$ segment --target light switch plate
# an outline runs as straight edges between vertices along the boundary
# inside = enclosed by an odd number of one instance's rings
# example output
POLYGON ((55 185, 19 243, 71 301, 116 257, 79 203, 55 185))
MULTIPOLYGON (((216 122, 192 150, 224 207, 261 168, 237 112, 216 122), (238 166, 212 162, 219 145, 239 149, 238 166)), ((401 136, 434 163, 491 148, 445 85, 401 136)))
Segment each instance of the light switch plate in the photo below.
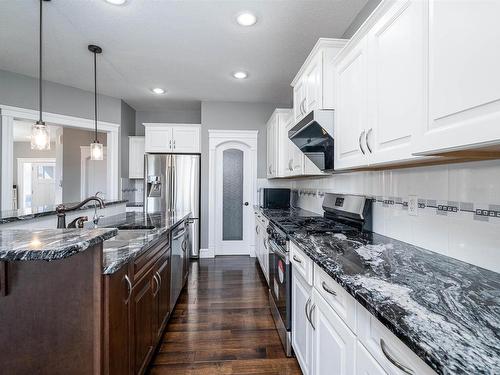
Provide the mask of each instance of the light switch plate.
POLYGON ((418 214, 418 197, 414 195, 410 195, 408 198, 408 214, 411 216, 417 216, 418 214))

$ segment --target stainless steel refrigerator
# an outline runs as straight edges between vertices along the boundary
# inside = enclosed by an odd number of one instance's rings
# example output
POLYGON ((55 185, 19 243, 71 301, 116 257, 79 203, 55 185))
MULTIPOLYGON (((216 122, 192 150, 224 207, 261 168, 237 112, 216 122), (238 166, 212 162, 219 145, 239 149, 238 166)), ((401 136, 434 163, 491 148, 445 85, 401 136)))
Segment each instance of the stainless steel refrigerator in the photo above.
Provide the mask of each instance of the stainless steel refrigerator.
POLYGON ((200 231, 200 154, 145 154, 145 169, 144 208, 147 213, 160 212, 191 211, 192 215, 191 220, 192 234, 191 241, 191 247, 189 251, 189 256, 196 259, 199 255, 200 231))

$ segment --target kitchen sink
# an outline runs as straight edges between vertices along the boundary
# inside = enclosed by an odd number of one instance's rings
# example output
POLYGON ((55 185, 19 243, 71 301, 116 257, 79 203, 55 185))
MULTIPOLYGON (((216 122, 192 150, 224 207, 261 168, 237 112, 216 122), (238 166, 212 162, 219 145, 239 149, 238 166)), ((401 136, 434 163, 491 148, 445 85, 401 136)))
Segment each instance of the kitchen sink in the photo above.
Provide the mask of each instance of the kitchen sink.
POLYGON ((131 231, 138 230, 150 230, 155 229, 155 226, 150 225, 132 224, 123 224, 125 225, 117 226, 118 231, 119 230, 131 231))

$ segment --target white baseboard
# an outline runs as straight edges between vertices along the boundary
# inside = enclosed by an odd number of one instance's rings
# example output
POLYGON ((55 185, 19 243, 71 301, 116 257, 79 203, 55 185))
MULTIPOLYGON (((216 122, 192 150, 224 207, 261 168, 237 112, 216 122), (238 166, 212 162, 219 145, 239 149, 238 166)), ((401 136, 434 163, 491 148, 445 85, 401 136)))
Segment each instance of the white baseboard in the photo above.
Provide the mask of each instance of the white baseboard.
POLYGON ((200 249, 199 259, 200 258, 213 258, 215 257, 215 253, 213 249, 212 250, 208 249, 200 249))

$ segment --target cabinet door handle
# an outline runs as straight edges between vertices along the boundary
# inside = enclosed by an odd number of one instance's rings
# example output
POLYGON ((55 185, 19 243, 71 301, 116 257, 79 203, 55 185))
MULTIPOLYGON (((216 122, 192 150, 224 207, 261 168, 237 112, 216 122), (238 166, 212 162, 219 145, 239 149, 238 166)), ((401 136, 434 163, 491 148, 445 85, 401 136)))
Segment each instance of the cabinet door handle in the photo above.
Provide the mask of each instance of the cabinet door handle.
POLYGON ((387 352, 386 345, 383 339, 381 337, 380 342, 380 346, 383 353, 388 360, 396 367, 406 374, 414 375, 415 374, 413 370, 405 366, 395 359, 387 352))
POLYGON ((305 314, 308 321, 311 322, 308 314, 308 306, 311 301, 311 297, 310 296, 305 305, 305 314))
POLYGON ((172 140, 169 140, 169 149, 172 149, 172 140))
POLYGON ((369 137, 373 129, 374 128, 370 128, 366 134, 365 138, 365 142, 369 152, 372 153, 372 150, 369 143, 369 137))
POLYGON ((159 290, 160 286, 159 287, 159 282, 156 275, 157 274, 153 275, 153 278, 157 286, 156 290, 153 292, 153 296, 154 298, 157 294, 159 290))
POLYGON ((259 228, 257 224, 255 228, 256 234, 259 234, 259 228))
POLYGON ((176 142, 174 139, 173 143, 173 147, 175 150, 176 146, 176 142))
POLYGON ((128 291, 127 297, 124 302, 127 305, 129 302, 131 297, 132 289, 132 284, 128 275, 124 275, 126 276, 124 278, 127 284, 127 293, 128 291))
POLYGON ((156 272, 156 275, 159 281, 159 288, 157 289, 160 289, 162 284, 162 280, 161 276, 159 272, 156 272))
POLYGON ((288 167, 289 165, 289 170, 292 171, 293 171, 293 159, 290 159, 289 162, 288 167))
POLYGON ((365 130, 364 130, 360 133, 358 141, 359 145, 359 147, 363 155, 365 155, 365 152, 362 146, 362 138, 365 133, 365 130))
POLYGON ((337 293, 329 287, 328 286, 323 280, 322 284, 322 288, 327 292, 330 294, 334 295, 332 296, 337 296, 337 293))
POLYGON ((268 250, 267 241, 267 239, 264 239, 263 243, 266 250, 268 250))
POLYGON ((302 262, 302 260, 298 258, 294 255, 293 256, 293 260, 296 261, 296 262, 301 264, 302 262))
POLYGON ((309 316, 309 320, 311 325, 313 329, 314 331, 315 329, 315 327, 312 321, 312 315, 316 307, 316 306, 314 303, 310 309, 309 316))

